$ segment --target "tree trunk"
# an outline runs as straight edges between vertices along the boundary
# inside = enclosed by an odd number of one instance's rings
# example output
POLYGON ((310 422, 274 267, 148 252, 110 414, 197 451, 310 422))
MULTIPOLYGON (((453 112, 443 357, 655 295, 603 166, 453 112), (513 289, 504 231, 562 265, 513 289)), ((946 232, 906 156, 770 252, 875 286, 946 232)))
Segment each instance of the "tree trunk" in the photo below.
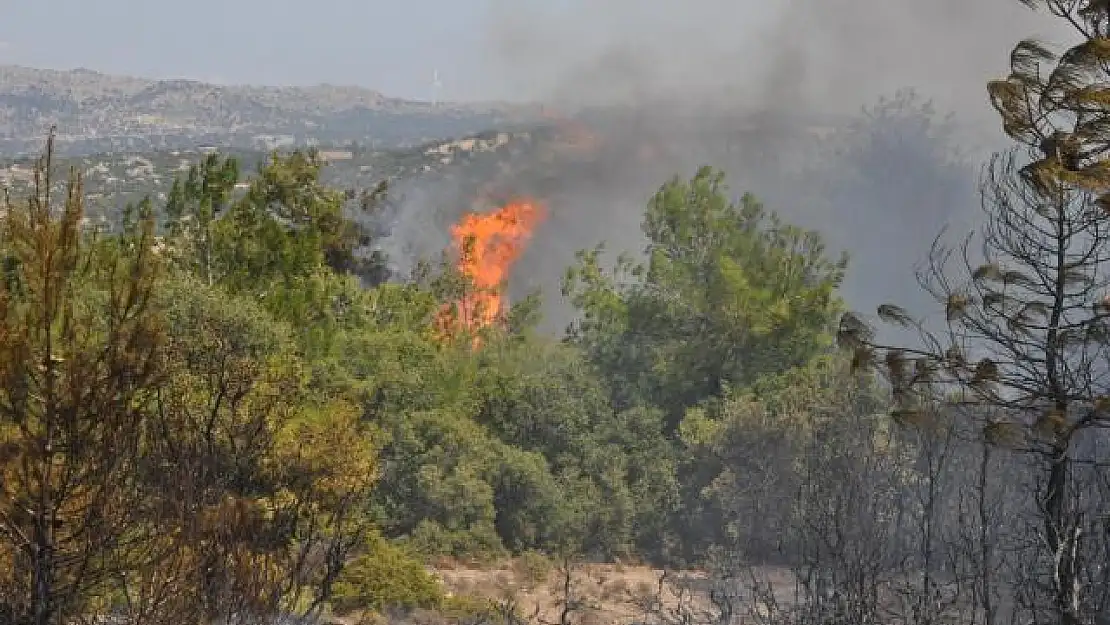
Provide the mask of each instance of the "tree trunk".
POLYGON ((1048 481, 1045 494, 1045 529, 1048 546, 1054 559, 1053 607, 1062 625, 1079 625, 1077 610, 1078 599, 1074 557, 1075 551, 1075 534, 1071 529, 1072 522, 1066 510, 1065 501, 1069 475, 1070 463, 1067 440, 1059 440, 1053 445, 1048 481))

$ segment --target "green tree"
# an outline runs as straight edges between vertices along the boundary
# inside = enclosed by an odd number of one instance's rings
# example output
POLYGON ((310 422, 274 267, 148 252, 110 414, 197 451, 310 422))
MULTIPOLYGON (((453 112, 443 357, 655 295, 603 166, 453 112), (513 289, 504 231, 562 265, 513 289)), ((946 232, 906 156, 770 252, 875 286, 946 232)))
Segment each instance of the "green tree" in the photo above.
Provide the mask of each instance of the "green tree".
POLYGON ((229 285, 233 290, 249 287, 252 281, 260 278, 277 277, 288 280, 322 264, 334 263, 333 268, 345 268, 356 233, 343 214, 343 193, 322 186, 319 175, 322 164, 316 152, 296 151, 286 155, 274 153, 252 178, 246 194, 231 210, 224 226, 222 248, 235 272, 229 278, 229 285))
POLYGON ((610 378, 618 410, 640 403, 663 407, 668 416, 667 428, 673 431, 686 407, 721 394, 727 386, 745 386, 762 376, 798 366, 831 345, 832 331, 841 306, 834 292, 841 280, 846 260, 829 261, 818 234, 784 224, 749 194, 737 204, 729 202, 722 174, 706 166, 687 182, 676 178, 664 185, 648 204, 642 227, 648 239, 645 263, 637 264, 622 256, 613 272, 604 271, 599 248, 578 255, 578 264, 569 270, 563 288, 581 314, 568 334, 610 378))
MULTIPOLYGON (((218 284, 234 292, 247 292, 266 297, 272 311, 280 312, 297 297, 297 283, 324 267, 339 273, 357 273, 368 269, 355 252, 369 241, 367 235, 345 214, 346 194, 324 186, 320 180, 321 161, 316 151, 296 151, 286 154, 273 153, 248 180, 245 192, 234 198, 236 186, 240 183, 240 170, 236 159, 212 154, 190 169, 186 177, 175 182, 165 205, 166 225, 173 257, 184 267, 200 276, 208 285, 218 284)), ((385 185, 381 185, 361 198, 361 210, 372 210, 385 193, 385 185)))
POLYGON ((212 152, 201 163, 191 166, 185 178, 175 180, 167 199, 165 210, 166 227, 168 234, 175 242, 175 256, 206 283, 212 285, 223 273, 214 248, 214 227, 216 220, 227 212, 235 185, 241 180, 238 161, 212 152))
POLYGON ((377 534, 371 534, 365 542, 362 551, 343 572, 336 584, 335 610, 341 614, 362 610, 372 610, 380 612, 390 609, 436 608, 441 606, 445 598, 442 586, 419 562, 397 546, 393 545, 377 534))
MULTIPOLYGON (((680 428, 685 507, 676 516, 686 559, 704 562, 709 555, 727 553, 733 560, 767 562, 797 557, 798 544, 791 544, 791 530, 816 519, 800 518, 798 513, 808 502, 798 494, 824 485, 821 476, 814 474, 818 457, 829 452, 830 443, 825 438, 848 429, 846 423, 861 424, 860 417, 880 416, 889 403, 876 386, 851 374, 848 359, 836 354, 816 358, 806 365, 775 376, 767 376, 746 390, 727 392, 720 400, 688 411, 680 428)), ((857 431, 853 443, 870 439, 872 431, 857 431)), ((850 457, 858 448, 834 450, 850 457)))
POLYGON ((167 376, 153 396, 157 437, 152 442, 152 461, 143 473, 150 502, 148 522, 162 535, 169 556, 154 567, 132 571, 116 588, 129 615, 168 623, 243 622, 280 613, 318 613, 330 596, 332 584, 370 526, 365 506, 377 475, 374 433, 359 424, 357 408, 341 398, 315 396, 288 326, 274 319, 257 303, 208 286, 195 277, 187 276, 168 281, 158 299, 170 328, 163 366, 167 376))

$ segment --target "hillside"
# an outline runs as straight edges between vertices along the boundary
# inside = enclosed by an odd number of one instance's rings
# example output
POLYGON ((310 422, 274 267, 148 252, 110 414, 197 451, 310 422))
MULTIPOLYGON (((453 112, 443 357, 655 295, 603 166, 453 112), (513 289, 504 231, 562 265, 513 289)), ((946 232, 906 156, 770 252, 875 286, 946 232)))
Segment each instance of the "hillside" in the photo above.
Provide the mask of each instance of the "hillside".
POLYGON ((62 71, 0 65, 0 152, 10 155, 38 151, 43 135, 51 125, 57 125, 60 152, 70 155, 117 151, 137 151, 193 149, 211 144, 223 147, 260 149, 316 143, 357 143, 381 148, 418 144, 432 139, 471 133, 512 124, 527 115, 526 109, 497 104, 433 104, 392 98, 368 89, 327 85, 307 87, 224 86, 188 80, 159 80, 109 75, 85 69, 62 71))
MULTIPOLYGON (((328 165, 321 171, 323 180, 331 187, 347 190, 369 189, 386 179, 398 189, 393 205, 401 201, 404 190, 441 179, 445 171, 460 171, 473 178, 472 185, 481 183, 485 172, 510 159, 516 158, 538 138, 546 137, 546 129, 534 128, 529 131, 500 132, 496 131, 481 132, 458 139, 436 141, 410 147, 376 150, 342 147, 322 147, 319 153, 328 165)), ((201 148, 143 151, 127 151, 59 157, 57 163, 61 171, 73 168, 81 173, 88 200, 88 218, 114 223, 124 206, 150 196, 157 206, 165 200, 174 180, 186 174, 190 167, 215 148, 201 148)), ((34 157, 0 158, 0 186, 17 194, 29 191, 33 178, 34 157)), ((269 155, 269 150, 231 147, 218 149, 221 154, 236 158, 246 171, 254 171, 269 155)), ((64 188, 65 179, 56 179, 56 190, 64 188)))

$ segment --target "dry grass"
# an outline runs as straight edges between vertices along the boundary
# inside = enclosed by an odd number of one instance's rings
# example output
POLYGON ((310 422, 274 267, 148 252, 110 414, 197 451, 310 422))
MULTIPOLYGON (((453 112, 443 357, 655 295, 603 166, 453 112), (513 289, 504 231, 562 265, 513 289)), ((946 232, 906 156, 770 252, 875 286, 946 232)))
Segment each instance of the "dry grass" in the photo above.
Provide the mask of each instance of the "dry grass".
MULTIPOLYGON (((513 603, 520 614, 539 624, 558 623, 567 602, 567 581, 564 569, 555 565, 545 576, 537 575, 536 567, 518 559, 495 567, 485 568, 441 561, 431 570, 443 583, 447 591, 456 595, 476 595, 496 601, 513 603)), ((659 593, 661 570, 624 564, 589 564, 572 567, 569 592, 574 609, 571 621, 577 625, 604 623, 608 625, 626 625, 643 616, 646 600, 659 598, 664 609, 678 609, 678 598, 671 592, 659 593)), ((689 578, 703 577, 701 573, 691 572, 682 574, 689 578)), ((694 598, 699 602, 708 605, 704 598, 694 598)))

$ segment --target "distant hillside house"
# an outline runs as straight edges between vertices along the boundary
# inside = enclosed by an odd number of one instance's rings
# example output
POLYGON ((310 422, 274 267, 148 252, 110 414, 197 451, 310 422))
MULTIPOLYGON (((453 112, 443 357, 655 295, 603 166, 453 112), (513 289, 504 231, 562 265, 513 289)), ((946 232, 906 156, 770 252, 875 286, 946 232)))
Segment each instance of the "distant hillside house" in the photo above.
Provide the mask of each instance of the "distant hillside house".
POLYGON ((331 162, 349 160, 353 158, 353 152, 349 150, 323 150, 319 152, 319 156, 326 161, 331 162))
POLYGON ((466 152, 476 152, 493 151, 509 143, 513 137, 508 133, 502 132, 491 138, 485 139, 477 137, 473 137, 455 140, 432 146, 425 150, 425 155, 450 155, 457 151, 466 152))

